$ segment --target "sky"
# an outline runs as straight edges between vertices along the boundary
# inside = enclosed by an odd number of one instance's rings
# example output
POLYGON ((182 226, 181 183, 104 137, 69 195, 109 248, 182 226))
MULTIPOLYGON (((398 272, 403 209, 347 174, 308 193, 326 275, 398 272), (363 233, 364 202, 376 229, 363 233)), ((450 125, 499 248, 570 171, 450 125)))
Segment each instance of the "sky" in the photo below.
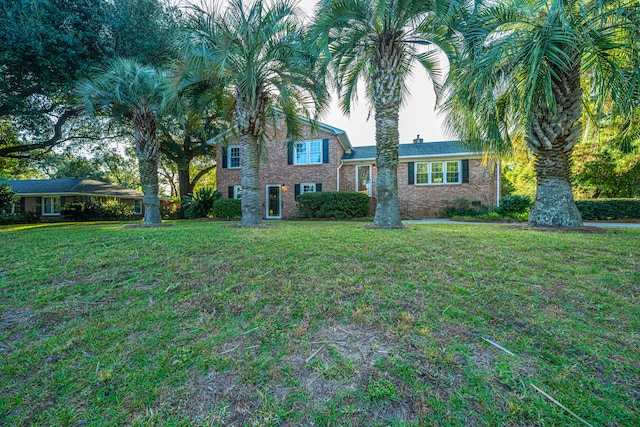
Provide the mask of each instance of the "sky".
MULTIPOLYGON (((413 74, 406 83, 409 93, 400 111, 399 124, 400 143, 411 143, 418 134, 426 142, 452 139, 450 135, 446 135, 442 126, 443 120, 434 109, 435 105, 435 95, 430 81, 427 76, 426 71, 416 64, 413 70, 413 74)), ((373 111, 369 120, 369 106, 362 89, 359 93, 358 102, 351 105, 351 115, 345 116, 338 105, 336 93, 332 93, 332 102, 320 121, 334 127, 344 130, 347 134, 353 146, 360 146, 375 145, 375 124, 373 111)), ((301 0, 299 4, 310 20, 317 0, 301 0)))

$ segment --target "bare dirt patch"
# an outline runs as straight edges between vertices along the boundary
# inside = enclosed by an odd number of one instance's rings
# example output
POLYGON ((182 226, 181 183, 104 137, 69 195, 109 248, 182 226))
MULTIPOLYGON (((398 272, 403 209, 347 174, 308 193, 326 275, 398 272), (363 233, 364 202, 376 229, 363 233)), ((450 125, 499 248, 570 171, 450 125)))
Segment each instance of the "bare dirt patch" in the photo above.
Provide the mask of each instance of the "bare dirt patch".
POLYGON ((513 225, 507 227, 517 230, 535 231, 544 232, 570 232, 588 234, 616 234, 620 232, 619 230, 601 227, 593 226, 571 227, 532 227, 528 225, 520 225, 513 225))

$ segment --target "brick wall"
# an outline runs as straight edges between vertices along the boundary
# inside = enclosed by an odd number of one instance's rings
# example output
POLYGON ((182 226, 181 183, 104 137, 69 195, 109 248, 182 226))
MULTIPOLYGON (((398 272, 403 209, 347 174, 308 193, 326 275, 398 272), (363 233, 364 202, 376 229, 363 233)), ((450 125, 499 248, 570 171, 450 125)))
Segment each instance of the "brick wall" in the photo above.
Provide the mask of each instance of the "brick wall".
MULTIPOLYGON (((483 164, 481 159, 469 159, 469 183, 438 185, 408 185, 408 163, 401 161, 398 165, 398 180, 399 202, 401 214, 414 218, 442 216, 441 212, 444 207, 451 205, 457 199, 464 199, 481 202, 484 206, 495 206, 496 200, 495 168, 488 164, 483 164)), ((342 191, 355 191, 355 165, 348 164, 342 167, 340 177, 340 186, 342 191)), ((373 198, 376 194, 375 181, 376 174, 374 168, 373 177, 373 198)))
MULTIPOLYGON (((288 165, 286 132, 282 131, 275 134, 271 128, 266 134, 271 136, 266 146, 269 162, 261 162, 260 169, 260 193, 263 215, 265 217, 266 193, 266 185, 284 185, 282 191, 282 217, 296 216, 298 211, 295 199, 295 184, 306 183, 322 183, 322 191, 336 191, 337 179, 336 173, 344 151, 335 134, 331 132, 320 130, 312 132, 309 126, 305 126, 301 137, 297 140, 318 139, 329 139, 329 162, 313 165, 288 165)), ((219 167, 217 171, 217 186, 223 197, 228 197, 228 186, 240 185, 240 169, 231 169, 219 167)), ((222 166, 222 146, 217 149, 217 164, 222 166)), ((238 144, 237 140, 231 140, 228 145, 238 144)))

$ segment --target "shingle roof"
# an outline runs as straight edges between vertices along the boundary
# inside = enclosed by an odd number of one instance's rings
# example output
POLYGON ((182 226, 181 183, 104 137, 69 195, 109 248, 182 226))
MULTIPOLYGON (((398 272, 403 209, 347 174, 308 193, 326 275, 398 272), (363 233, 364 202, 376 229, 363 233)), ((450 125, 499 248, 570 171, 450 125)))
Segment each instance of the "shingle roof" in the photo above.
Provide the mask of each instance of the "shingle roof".
MULTIPOLYGON (((481 154, 465 148, 457 141, 441 141, 437 142, 429 142, 419 143, 399 144, 399 158, 408 157, 426 157, 450 155, 471 154, 481 154)), ((362 147, 353 147, 352 151, 343 155, 342 161, 351 161, 375 159, 376 155, 376 146, 364 146, 362 147)))
POLYGON ((7 182, 11 185, 13 191, 19 194, 80 194, 95 195, 109 197, 142 197, 143 193, 137 190, 127 189, 117 186, 94 180, 78 178, 62 178, 58 179, 38 180, 0 180, 0 183, 7 182))

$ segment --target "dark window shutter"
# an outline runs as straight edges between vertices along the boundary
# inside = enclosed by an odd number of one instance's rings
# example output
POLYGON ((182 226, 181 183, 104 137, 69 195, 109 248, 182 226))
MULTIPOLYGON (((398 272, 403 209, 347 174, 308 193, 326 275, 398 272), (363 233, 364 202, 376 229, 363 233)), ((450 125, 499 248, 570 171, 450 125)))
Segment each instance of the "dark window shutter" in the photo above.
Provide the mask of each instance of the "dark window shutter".
POLYGON ((222 168, 227 168, 228 166, 228 151, 227 147, 222 147, 222 168))
POLYGON ((320 183, 316 183, 315 191, 318 192, 322 192, 322 184, 320 183))
POLYGON ((38 215, 42 214, 42 197, 37 197, 35 198, 36 202, 36 212, 38 215))
POLYGON ((301 188, 300 184, 295 184, 294 187, 294 195, 296 199, 300 194, 301 188))
POLYGON ((287 159, 288 165, 292 165, 293 163, 293 142, 289 142, 287 145, 287 159))
POLYGON ((228 198, 233 199, 234 197, 234 188, 233 186, 229 186, 228 189, 228 198))
POLYGON ((21 197, 20 200, 20 210, 21 212, 25 212, 26 204, 26 199, 25 197, 21 197))
POLYGON ((415 175, 415 163, 413 162, 408 162, 408 184, 410 185, 414 185, 415 175))
POLYGON ((329 140, 327 139, 323 139, 323 146, 322 144, 323 150, 322 154, 323 158, 323 163, 329 163, 329 140))
POLYGON ((462 182, 465 183, 469 183, 469 161, 468 159, 464 159, 461 163, 462 163, 462 182))
POLYGON ((64 206, 65 202, 65 196, 61 196, 60 199, 60 205, 61 207, 64 206))

